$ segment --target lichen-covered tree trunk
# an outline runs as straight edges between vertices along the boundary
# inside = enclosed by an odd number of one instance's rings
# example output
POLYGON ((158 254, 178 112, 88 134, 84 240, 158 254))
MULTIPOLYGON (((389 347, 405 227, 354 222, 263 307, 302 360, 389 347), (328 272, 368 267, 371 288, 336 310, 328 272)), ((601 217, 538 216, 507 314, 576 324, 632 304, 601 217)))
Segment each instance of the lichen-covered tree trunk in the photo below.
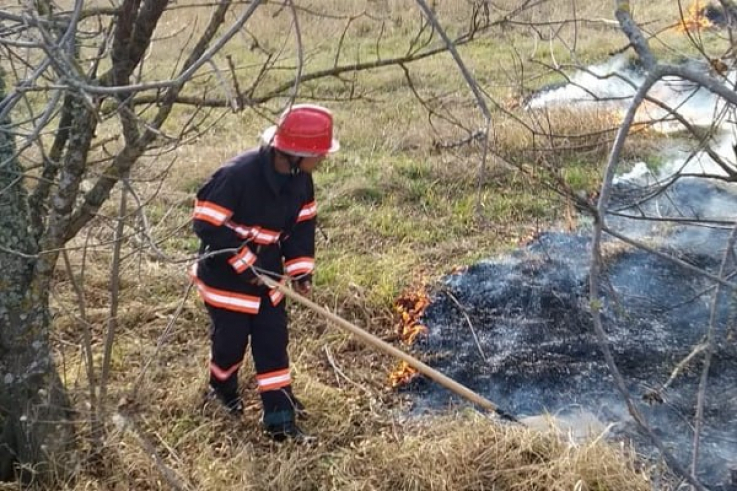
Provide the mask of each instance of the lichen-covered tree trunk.
MULTIPOLYGON (((72 455, 69 451, 73 433, 69 418, 69 403, 54 364, 49 338, 50 322, 47 281, 34 274, 38 246, 31 230, 22 170, 16 157, 10 122, 0 120, 0 429, 0 479, 5 480, 19 477, 25 481, 46 481, 66 472, 72 455)), ((5 96, 2 75, 0 71, 0 102, 5 96)))

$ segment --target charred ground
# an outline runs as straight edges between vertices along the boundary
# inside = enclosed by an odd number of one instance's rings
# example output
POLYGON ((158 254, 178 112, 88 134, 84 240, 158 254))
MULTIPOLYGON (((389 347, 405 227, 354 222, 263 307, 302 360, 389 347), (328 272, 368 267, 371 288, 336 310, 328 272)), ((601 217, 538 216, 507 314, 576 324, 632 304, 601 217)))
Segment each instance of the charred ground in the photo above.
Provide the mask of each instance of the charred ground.
MULTIPOLYGON (((432 358, 435 367, 517 414, 562 413, 581 407, 596 414, 604 423, 615 423, 611 436, 633 440, 647 453, 649 449, 646 440, 637 433, 617 392, 593 332, 588 297, 589 235, 583 231, 578 234, 548 232, 508 256, 475 264, 463 273, 447 277, 425 315, 430 334, 417 345, 432 358)), ((713 285, 704 277, 688 271, 673 262, 634 248, 618 247, 607 255, 603 297, 606 329, 615 360, 628 383, 628 387, 657 432, 683 461, 688 461, 693 430, 692 426, 702 361, 688 364, 667 389, 660 391, 679 362, 704 340, 709 323, 713 285), (662 395, 662 399, 650 397, 655 393, 662 395)), ((716 333, 723 341, 716 346, 710 374, 705 411, 702 478, 711 485, 724 480, 737 450, 737 346, 733 341, 734 297, 723 293, 716 311, 716 333)), ((697 227, 675 226, 659 241, 658 250, 680 258, 713 274, 719 271, 727 230, 711 229, 707 239, 697 227)), ((672 194, 662 196, 660 206, 666 202, 675 203, 674 196, 702 196, 687 205, 690 212, 707 213, 703 203, 728 200, 737 205, 735 196, 721 189, 710 201, 703 185, 686 181, 675 186, 672 194)), ((436 387, 419 383, 412 388, 417 391, 418 409, 440 408, 448 403, 449 395, 436 387)))

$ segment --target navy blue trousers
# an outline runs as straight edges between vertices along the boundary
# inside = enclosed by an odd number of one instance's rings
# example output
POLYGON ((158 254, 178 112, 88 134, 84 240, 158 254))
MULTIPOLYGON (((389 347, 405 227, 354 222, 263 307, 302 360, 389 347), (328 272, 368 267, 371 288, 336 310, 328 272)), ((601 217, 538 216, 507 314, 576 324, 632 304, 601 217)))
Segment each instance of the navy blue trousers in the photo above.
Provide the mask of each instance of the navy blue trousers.
POLYGON ((210 385, 227 400, 238 398, 238 373, 250 341, 258 388, 262 401, 264 412, 263 422, 268 426, 277 426, 294 420, 294 406, 291 385, 291 378, 287 348, 289 343, 288 324, 285 301, 281 301, 277 306, 273 306, 267 295, 263 295, 258 315, 246 314, 207 305, 211 321, 210 339, 211 343, 210 385))

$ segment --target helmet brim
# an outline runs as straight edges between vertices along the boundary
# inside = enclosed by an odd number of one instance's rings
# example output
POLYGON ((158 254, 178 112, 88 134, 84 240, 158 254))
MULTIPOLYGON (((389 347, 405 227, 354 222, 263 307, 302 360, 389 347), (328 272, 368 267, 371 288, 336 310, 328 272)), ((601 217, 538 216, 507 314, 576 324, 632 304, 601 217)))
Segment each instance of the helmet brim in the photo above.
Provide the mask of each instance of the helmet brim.
MULTIPOLYGON (((277 126, 273 125, 265 129, 260 136, 261 145, 274 146, 273 143, 277 130, 277 126)), ((324 153, 306 152, 298 152, 279 149, 281 151, 290 155, 301 157, 315 157, 325 155, 324 153)), ((336 139, 332 139, 331 143, 331 147, 327 150, 326 154, 336 153, 340 148, 340 142, 336 139)))

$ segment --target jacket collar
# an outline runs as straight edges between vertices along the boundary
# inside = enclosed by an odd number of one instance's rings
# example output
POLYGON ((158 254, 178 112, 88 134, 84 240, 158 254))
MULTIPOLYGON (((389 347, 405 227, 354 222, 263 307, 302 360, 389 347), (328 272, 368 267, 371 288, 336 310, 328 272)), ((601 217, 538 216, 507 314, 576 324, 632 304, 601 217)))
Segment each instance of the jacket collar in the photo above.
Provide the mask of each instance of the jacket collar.
POLYGON ((280 195, 283 191, 288 190, 293 186, 295 180, 292 175, 287 185, 282 188, 280 181, 273 163, 274 153, 269 147, 261 147, 259 150, 261 164, 265 177, 270 189, 276 196, 280 195))

